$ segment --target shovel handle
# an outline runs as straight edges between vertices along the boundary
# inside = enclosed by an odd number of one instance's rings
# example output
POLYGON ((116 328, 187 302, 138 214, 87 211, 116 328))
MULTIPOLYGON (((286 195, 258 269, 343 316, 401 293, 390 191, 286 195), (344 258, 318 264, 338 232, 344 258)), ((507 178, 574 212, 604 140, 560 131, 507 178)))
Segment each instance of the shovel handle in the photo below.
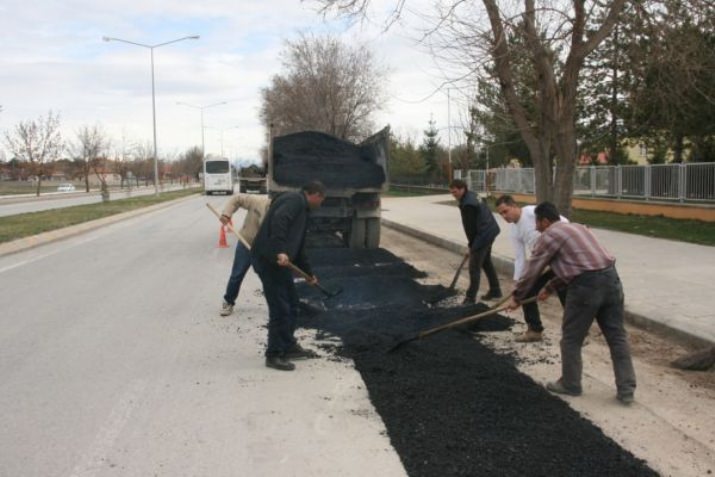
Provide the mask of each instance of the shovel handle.
POLYGON ((458 268, 448 289, 453 290, 454 289, 460 275, 463 268, 470 256, 469 252, 467 252, 461 262, 458 268))
MULTIPOLYGON (((478 319, 498 313, 507 309, 506 303, 510 297, 509 295, 494 307, 481 313, 456 320, 448 323, 419 333, 417 337, 420 339, 443 330, 452 328, 478 319)), ((521 302, 521 305, 534 302, 538 299, 538 296, 534 296, 521 302)))
MULTIPOLYGON (((315 277, 313 277, 291 262, 288 262, 288 267, 295 272, 308 281, 312 281, 315 277)), ((318 283, 312 284, 327 296, 330 297, 335 296, 338 292, 331 292, 323 287, 318 283)))
MULTIPOLYGON (((230 223, 224 225, 230 230, 230 231, 234 233, 241 243, 250 251, 251 247, 242 235, 237 231, 233 227, 230 223)), ((210 203, 206 203, 207 206, 214 214, 220 221, 221 215, 210 203)))

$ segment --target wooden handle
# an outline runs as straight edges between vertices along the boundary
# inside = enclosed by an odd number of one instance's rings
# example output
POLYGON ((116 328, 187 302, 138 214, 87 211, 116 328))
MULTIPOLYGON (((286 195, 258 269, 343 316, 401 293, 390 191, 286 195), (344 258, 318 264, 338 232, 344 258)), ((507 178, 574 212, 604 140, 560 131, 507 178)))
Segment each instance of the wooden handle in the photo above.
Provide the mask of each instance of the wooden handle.
POLYGON ((305 279, 309 281, 313 279, 315 277, 313 277, 308 274, 291 262, 289 260, 288 264, 289 268, 290 268, 295 272, 302 276, 305 279))
MULTIPOLYGON (((248 243, 238 231, 236 231, 230 223, 224 225, 230 230, 230 231, 234 233, 241 243, 249 250, 251 250, 251 246, 248 243)), ((206 203, 207 206, 214 214, 220 221, 221 215, 210 203, 206 203)))
MULTIPOLYGON (((507 310, 507 306, 502 304, 507 301, 510 296, 507 297, 507 298, 492 308, 481 313, 463 318, 422 332, 417 335, 420 339, 440 331, 457 326, 494 314, 507 310)), ((520 305, 535 302, 538 298, 538 296, 534 296, 521 302, 520 305)))

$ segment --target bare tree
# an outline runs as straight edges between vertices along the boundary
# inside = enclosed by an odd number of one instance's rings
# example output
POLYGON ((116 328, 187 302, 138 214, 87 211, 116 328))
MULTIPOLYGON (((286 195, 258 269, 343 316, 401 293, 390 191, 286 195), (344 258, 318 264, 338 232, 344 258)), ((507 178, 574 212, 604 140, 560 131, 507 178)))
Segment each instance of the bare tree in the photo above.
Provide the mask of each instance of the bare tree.
MULTIPOLYGON (((450 60, 467 68, 462 76, 453 80, 491 75, 498 81, 510 114, 529 150, 536 173, 536 194, 538 200, 551 200, 567 215, 570 211, 577 147, 575 130, 577 106, 576 98, 579 75, 586 57, 611 33, 627 0, 614 0, 610 2, 575 0, 568 2, 536 2, 532 0, 517 2, 482 0, 481 4, 459 0, 436 1, 437 11, 433 28, 424 37, 431 39, 436 58, 450 60), (557 168, 554 175, 554 157, 557 168)), ((366 12, 370 0, 319 0, 326 12, 332 9, 352 15, 366 12)), ((399 16, 406 0, 396 0, 394 15, 399 16)))
POLYGON ((109 147, 109 141, 104 133, 98 125, 90 126, 84 125, 76 132, 76 141, 69 146, 70 152, 82 167, 82 175, 85 182, 86 193, 90 191, 89 175, 94 171, 103 186, 102 189, 104 191, 106 187, 105 175, 99 173, 100 169, 99 164, 102 158, 109 147))
POLYGON ((31 171, 37 178, 36 196, 40 196, 42 178, 51 168, 51 162, 59 157, 63 148, 63 142, 59 129, 60 123, 59 114, 55 114, 50 110, 45 118, 40 117, 36 120, 21 121, 15 127, 13 131, 5 133, 6 145, 17 160, 26 161, 30 164, 31 171))
POLYGON ((135 175, 138 186, 140 178, 143 178, 145 182, 145 186, 149 186, 150 179, 153 179, 154 172, 153 163, 153 145, 149 141, 142 143, 137 143, 133 145, 132 150, 133 161, 130 170, 135 175))
POLYGON ((373 128, 369 117, 381 106, 381 95, 380 84, 383 74, 376 65, 371 52, 364 46, 348 46, 333 37, 317 37, 301 35, 298 40, 287 43, 283 56, 284 73, 273 77, 271 86, 262 90, 263 102, 261 110, 261 119, 267 130, 272 129, 273 136, 304 130, 317 130, 345 139, 355 140, 367 137, 373 128))

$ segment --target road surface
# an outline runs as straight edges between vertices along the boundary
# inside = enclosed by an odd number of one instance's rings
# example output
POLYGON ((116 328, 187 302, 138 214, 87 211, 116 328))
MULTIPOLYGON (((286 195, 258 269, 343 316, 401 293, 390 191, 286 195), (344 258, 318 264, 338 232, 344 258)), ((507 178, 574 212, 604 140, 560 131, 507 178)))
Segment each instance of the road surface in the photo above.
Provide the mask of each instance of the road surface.
MULTIPOLYGON (((42 194, 39 198, 34 196, 6 196, 0 197, 0 217, 80 205, 98 203, 102 201, 99 191, 91 191, 90 193, 82 192, 63 193, 55 192, 42 194)), ((122 199, 135 196, 149 195, 154 193, 154 187, 141 187, 139 188, 133 188, 129 191, 111 191, 110 196, 110 200, 122 199)), ((162 191, 168 191, 181 188, 181 186, 166 186, 162 191)))
MULTIPOLYGON (((324 355, 321 359, 298 363, 296 372, 287 373, 266 369, 262 361, 267 313, 257 277, 249 271, 234 316, 221 319, 218 312, 234 249, 217 248, 219 226, 205 206, 206 197, 195 197, 171 207, 66 240, 0 258, 0 383, 0 476, 364 476, 402 476, 406 473, 386 434, 384 424, 370 402, 363 383, 349 362, 324 354, 311 331, 299 330, 300 342, 324 355)), ((626 409, 612 401, 612 371, 603 339, 594 332, 585 351, 584 397, 566 399, 572 407, 602 428, 604 432, 664 475, 695 476, 715 472, 715 429, 713 373, 688 374, 668 368, 668 360, 683 350, 642 333, 631 330, 639 382, 636 405, 626 409)), ((546 343, 531 345, 515 345, 512 330, 489 338, 495 351, 522 355, 521 369, 539 383, 553 378, 558 372, 559 306, 545 307, 546 343)), ((448 284, 460 257, 388 230, 383 230, 383 246, 429 273, 428 281, 448 284)), ((208 198, 218 208, 226 198, 208 198)), ((465 273, 458 287, 467 285, 465 273)), ((505 291, 511 287, 503 277, 505 291)))
MULTIPOLYGON (((0 300, 3 304, 0 327, 0 476, 277 476, 300 475, 323 476, 405 475, 402 466, 387 437, 382 422, 372 407, 359 376, 349 362, 323 359, 300 363, 293 374, 266 369, 262 355, 265 342, 267 314, 257 278, 251 271, 245 281, 236 315, 222 319, 218 313, 234 250, 217 248, 219 225, 205 206, 206 198, 198 197, 172 207, 61 242, 0 258, 0 300)), ((225 198, 208 199, 219 208, 225 198)), ((309 348, 311 336, 301 336, 309 348)))

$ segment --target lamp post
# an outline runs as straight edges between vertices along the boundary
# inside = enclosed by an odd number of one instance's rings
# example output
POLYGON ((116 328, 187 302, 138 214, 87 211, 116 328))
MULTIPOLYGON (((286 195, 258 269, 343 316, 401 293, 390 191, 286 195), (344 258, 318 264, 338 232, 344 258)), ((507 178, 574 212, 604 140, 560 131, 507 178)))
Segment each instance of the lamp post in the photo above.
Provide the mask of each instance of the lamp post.
POLYGON ((163 46, 181 41, 190 39, 195 40, 200 38, 201 37, 198 35, 187 36, 158 44, 150 45, 112 37, 105 36, 101 39, 106 42, 114 41, 126 43, 150 49, 151 67, 152 104, 153 137, 154 177, 155 195, 159 196, 158 180, 158 157, 157 144, 156 121, 155 94, 154 56, 154 49, 163 46))
POLYGON ((227 104, 227 101, 219 102, 201 106, 195 105, 189 103, 183 102, 177 102, 176 105, 182 105, 200 110, 201 126, 202 152, 202 156, 206 155, 205 154, 204 118, 204 110, 211 107, 227 104))

